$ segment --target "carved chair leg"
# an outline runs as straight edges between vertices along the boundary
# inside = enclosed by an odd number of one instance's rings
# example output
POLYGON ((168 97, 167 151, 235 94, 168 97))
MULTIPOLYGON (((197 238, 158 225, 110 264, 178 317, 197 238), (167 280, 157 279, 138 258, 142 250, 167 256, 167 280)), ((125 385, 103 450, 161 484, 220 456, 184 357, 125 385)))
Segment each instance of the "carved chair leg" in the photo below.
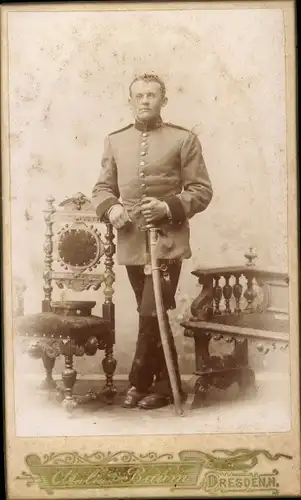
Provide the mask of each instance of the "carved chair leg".
POLYGON ((247 394, 251 396, 255 395, 256 391, 256 386, 255 373, 251 368, 249 364, 248 340, 246 339, 242 342, 236 342, 234 354, 236 358, 237 365, 240 366, 240 369, 237 381, 239 385, 240 392, 243 394, 247 394))
POLYGON ((106 400, 107 404, 112 404, 117 391, 114 385, 113 378, 114 373, 116 369, 117 363, 116 359, 114 358, 113 351, 113 345, 108 345, 105 350, 105 356, 102 362, 102 366, 106 376, 106 382, 104 388, 104 396, 106 400))
POLYGON ((248 394, 250 396, 255 395, 257 387, 256 386, 256 380, 254 371, 249 367, 243 367, 241 369, 238 381, 240 391, 244 394, 248 394))
POLYGON ((62 373, 62 379, 64 386, 64 399, 62 403, 64 409, 68 411, 72 411, 75 407, 76 403, 73 397, 73 387, 76 381, 77 373, 73 366, 73 343, 70 339, 65 346, 64 354, 65 358, 65 369, 62 373))
POLYGON ((45 379, 42 382, 40 388, 44 390, 51 390, 56 389, 56 383, 53 378, 52 374, 55 363, 55 357, 50 357, 45 353, 43 353, 42 358, 43 364, 45 369, 46 375, 45 379))
POLYGON ((206 334, 202 333, 201 335, 194 337, 195 345, 195 364, 197 372, 201 372, 207 369, 210 365, 210 357, 209 346, 211 339, 211 335, 206 334))
POLYGON ((237 365, 243 367, 248 367, 249 365, 249 358, 248 341, 249 340, 245 339, 241 342, 239 342, 235 339, 235 344, 233 356, 235 357, 237 365))
POLYGON ((210 386, 209 382, 207 378, 208 377, 201 375, 203 376, 198 377, 195 384, 194 391, 194 398, 191 405, 191 409, 194 409, 203 407, 207 405, 207 397, 210 386))

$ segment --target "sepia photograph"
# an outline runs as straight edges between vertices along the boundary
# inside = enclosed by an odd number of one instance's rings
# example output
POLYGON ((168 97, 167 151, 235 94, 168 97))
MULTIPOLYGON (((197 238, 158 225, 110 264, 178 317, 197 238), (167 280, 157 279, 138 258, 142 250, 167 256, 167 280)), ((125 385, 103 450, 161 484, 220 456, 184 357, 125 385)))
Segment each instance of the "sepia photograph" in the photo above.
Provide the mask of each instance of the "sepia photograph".
MULTIPOLYGON (((299 441, 295 423, 299 395, 296 272, 297 267, 296 179, 294 148, 294 128, 287 109, 294 101, 287 79, 287 64, 293 65, 286 25, 294 17, 286 2, 258 7, 247 2, 231 7, 225 2, 174 8, 150 3, 140 6, 51 5, 5 8, 5 119, 7 140, 4 158, 7 246, 7 285, 5 298, 8 302, 4 371, 13 439, 26 439, 39 454, 38 443, 70 438, 86 449, 91 438, 119 440, 131 436, 142 451, 144 438, 188 439, 192 450, 194 437, 206 439, 210 450, 219 449, 226 464, 228 456, 245 457, 249 435, 256 435, 255 456, 264 453, 267 460, 280 460, 271 466, 292 469, 292 450, 289 440, 295 432, 294 466, 299 471, 299 441), (242 440, 226 454, 226 445, 210 446, 211 435, 221 440, 224 435, 242 440), (271 445, 271 454, 261 440, 273 436, 291 436, 283 447, 271 445)), ((278 485, 273 481, 254 487, 274 495, 278 485)), ((84 489, 73 493, 85 498, 92 493, 84 489)), ((32 468, 38 464, 29 455, 25 461, 32 468)), ((54 492, 66 498, 69 490, 54 492)), ((296 471, 292 485, 300 484, 296 471)), ((34 485, 33 498, 41 491, 34 485)), ((52 460, 50 451, 44 465, 52 460)))

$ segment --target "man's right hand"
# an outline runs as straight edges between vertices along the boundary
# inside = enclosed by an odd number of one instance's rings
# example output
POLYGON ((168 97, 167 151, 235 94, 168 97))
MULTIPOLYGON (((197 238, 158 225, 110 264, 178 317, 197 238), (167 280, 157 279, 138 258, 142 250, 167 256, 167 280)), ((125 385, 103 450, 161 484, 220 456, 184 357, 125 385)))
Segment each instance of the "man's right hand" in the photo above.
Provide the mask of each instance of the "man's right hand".
POLYGON ((115 229, 119 229, 121 228, 130 221, 128 214, 124 207, 120 204, 116 204, 111 207, 108 211, 107 215, 111 223, 115 229))

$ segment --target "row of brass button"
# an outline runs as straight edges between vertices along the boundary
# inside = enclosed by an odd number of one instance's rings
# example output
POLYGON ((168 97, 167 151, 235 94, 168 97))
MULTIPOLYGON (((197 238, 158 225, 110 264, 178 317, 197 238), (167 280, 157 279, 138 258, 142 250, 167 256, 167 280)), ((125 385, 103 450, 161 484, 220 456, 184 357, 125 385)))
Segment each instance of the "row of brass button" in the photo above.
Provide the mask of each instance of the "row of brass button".
MULTIPOLYGON (((141 147, 143 147, 147 146, 147 141, 144 139, 149 136, 148 135, 146 132, 143 132, 142 135, 143 139, 141 143, 141 147)), ((140 155, 142 156, 146 156, 147 152, 144 148, 140 151, 140 155)), ((145 178, 145 174, 142 170, 140 173, 140 178, 143 179, 145 178)), ((140 167, 144 167, 145 166, 145 162, 146 161, 142 160, 140 162, 140 167)), ((142 183, 141 186, 142 191, 145 191, 146 187, 146 184, 142 183)))

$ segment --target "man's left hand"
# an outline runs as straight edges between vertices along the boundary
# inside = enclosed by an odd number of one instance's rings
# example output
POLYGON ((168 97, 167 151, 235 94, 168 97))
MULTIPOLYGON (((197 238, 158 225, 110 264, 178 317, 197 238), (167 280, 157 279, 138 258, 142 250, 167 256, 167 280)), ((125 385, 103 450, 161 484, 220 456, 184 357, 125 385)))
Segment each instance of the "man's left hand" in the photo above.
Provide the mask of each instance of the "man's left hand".
POLYGON ((155 198, 151 197, 146 197, 142 199, 142 213, 145 218, 146 222, 150 223, 151 222, 162 219, 168 215, 168 207, 166 203, 155 198))

